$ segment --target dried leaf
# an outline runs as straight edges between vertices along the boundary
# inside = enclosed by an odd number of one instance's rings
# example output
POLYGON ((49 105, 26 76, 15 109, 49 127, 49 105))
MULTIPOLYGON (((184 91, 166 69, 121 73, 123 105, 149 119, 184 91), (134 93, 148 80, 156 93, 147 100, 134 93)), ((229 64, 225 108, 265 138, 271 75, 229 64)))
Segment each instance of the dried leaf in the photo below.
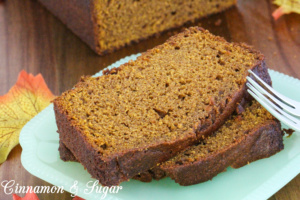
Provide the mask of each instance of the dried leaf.
POLYGON ((21 130, 26 123, 42 110, 49 105, 50 101, 55 97, 48 88, 41 74, 39 74, 35 77, 31 74, 26 73, 24 70, 20 72, 18 79, 16 83, 9 91, 6 95, 0 97, 0 163, 2 163, 6 160, 9 153, 19 142, 19 135, 21 130))
POLYGON ((24 198, 17 196, 19 195, 13 194, 13 200, 39 200, 38 196, 32 191, 31 186, 30 188, 27 192, 25 196, 26 197, 22 197, 24 198))
POLYGON ((281 6, 279 8, 274 11, 272 15, 275 20, 276 20, 280 17, 285 14, 290 14, 288 13, 294 12, 300 14, 300 0, 274 0, 274 4, 281 6))

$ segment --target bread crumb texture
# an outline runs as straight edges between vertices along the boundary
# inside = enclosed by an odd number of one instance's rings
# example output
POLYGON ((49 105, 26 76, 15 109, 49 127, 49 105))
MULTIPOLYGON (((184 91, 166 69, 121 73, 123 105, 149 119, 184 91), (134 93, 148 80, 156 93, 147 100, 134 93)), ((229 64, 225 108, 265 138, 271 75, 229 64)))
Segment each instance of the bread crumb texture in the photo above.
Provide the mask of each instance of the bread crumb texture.
POLYGON ((165 0, 161 1, 145 0, 124 0, 120 1, 112 0, 94 0, 94 10, 97 25, 96 29, 98 36, 98 41, 100 49, 111 49, 129 44, 132 41, 136 41, 171 28, 178 27, 189 21, 193 21, 198 18, 222 11, 235 4, 236 0, 214 0, 210 1, 206 0, 165 0))
POLYGON ((207 138, 197 145, 193 145, 184 151, 173 158, 162 164, 165 167, 177 165, 181 165, 194 162, 208 157, 220 151, 224 150, 228 147, 235 143, 237 143, 246 137, 250 132, 255 130, 255 128, 270 121, 275 119, 272 115, 257 102, 253 100, 253 104, 247 108, 244 112, 239 115, 234 115, 222 126, 211 136, 207 138))
MULTIPOLYGON (((136 61, 132 61, 100 77, 85 77, 71 90, 64 93, 55 100, 56 105, 66 114, 70 121, 85 137, 88 142, 104 156, 108 156, 118 152, 144 147, 148 145, 158 144, 185 138, 189 135, 196 132, 200 121, 211 117, 210 112, 217 112, 216 115, 222 113, 224 107, 233 96, 245 83, 248 69, 260 62, 262 55, 255 52, 246 46, 229 43, 220 37, 214 36, 207 31, 197 27, 193 27, 169 39, 166 43, 148 51, 140 56, 136 61)), ((232 138, 241 128, 259 123, 259 119, 255 118, 249 125, 245 124, 232 125, 227 131, 232 138)), ((200 156, 206 152, 217 147, 228 140, 224 138, 214 147, 210 145, 210 149, 201 149, 201 145, 197 147, 200 156)), ((209 143, 212 139, 208 139, 205 143, 209 143)), ((226 127, 219 131, 225 131, 226 127)), ((191 156, 197 159, 197 155, 191 156)), ((248 122, 252 121, 249 116, 248 122)), ((212 124, 215 119, 211 118, 212 124)))

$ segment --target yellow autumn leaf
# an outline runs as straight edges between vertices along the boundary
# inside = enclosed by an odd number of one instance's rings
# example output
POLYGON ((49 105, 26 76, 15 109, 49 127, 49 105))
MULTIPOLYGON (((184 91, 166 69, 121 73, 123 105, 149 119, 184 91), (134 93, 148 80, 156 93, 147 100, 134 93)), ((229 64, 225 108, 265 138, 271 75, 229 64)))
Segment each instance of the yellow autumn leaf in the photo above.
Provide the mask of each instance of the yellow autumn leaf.
POLYGON ((23 69, 20 73, 17 81, 15 85, 10 89, 8 93, 3 96, 0 96, 0 163, 2 163, 6 160, 9 153, 19 142, 19 135, 21 130, 26 123, 42 110, 49 105, 50 101, 55 97, 48 88, 41 74, 39 74, 35 77, 31 74, 26 73, 23 69))
POLYGON ((285 14, 290 14, 288 13, 294 12, 300 14, 300 0, 274 0, 274 4, 281 6, 279 8, 274 11, 272 15, 275 20, 276 20, 280 17, 285 14))

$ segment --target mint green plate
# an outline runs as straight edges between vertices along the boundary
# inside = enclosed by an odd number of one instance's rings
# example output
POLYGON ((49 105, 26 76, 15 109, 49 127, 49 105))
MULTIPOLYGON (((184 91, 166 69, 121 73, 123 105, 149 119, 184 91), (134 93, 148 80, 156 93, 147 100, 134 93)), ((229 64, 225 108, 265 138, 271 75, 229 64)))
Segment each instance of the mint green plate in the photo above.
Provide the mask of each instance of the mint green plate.
MULTIPOLYGON (((149 183, 144 183, 134 180, 120 184, 124 188, 117 194, 107 194, 106 199, 122 199, 126 200, 155 199, 212 199, 229 199, 233 200, 247 199, 251 200, 266 199, 275 193, 292 179, 300 173, 300 135, 297 131, 289 138, 284 138, 285 149, 284 150, 269 158, 257 161, 239 169, 228 168, 227 172, 217 175, 212 181, 190 186, 181 186, 177 184, 169 178, 149 183)), ((58 150, 59 140, 52 103, 29 122, 25 126, 21 132, 20 137, 20 141, 23 151, 21 156, 21 160, 24 168, 32 174, 56 186, 63 186, 65 190, 69 191, 75 180, 77 180, 79 189, 77 195, 88 200, 93 199, 100 199, 102 194, 94 192, 89 194, 85 191, 87 182, 94 181, 81 164, 74 162, 64 162, 60 160, 58 150)), ((300 80, 292 78, 286 75, 270 70, 274 88, 280 92, 293 99, 300 101, 300 93, 298 92, 300 87, 300 80)), ((133 55, 120 60, 107 68, 117 67, 131 59, 134 60, 139 55, 133 55)), ((101 76, 103 72, 100 72, 94 76, 101 76)))

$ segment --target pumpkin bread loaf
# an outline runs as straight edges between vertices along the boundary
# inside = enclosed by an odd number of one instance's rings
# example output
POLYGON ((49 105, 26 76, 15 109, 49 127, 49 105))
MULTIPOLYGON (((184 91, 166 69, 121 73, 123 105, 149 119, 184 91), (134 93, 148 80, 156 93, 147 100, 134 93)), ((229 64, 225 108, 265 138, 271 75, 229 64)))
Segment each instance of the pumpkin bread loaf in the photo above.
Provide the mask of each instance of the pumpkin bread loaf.
POLYGON ((105 72, 103 76, 95 78, 91 77, 85 77, 73 88, 54 100, 54 106, 58 130, 60 138, 74 155, 87 169, 91 175, 99 180, 102 185, 115 185, 151 168, 157 164, 166 161, 185 148, 208 136, 220 127, 232 113, 246 93, 246 77, 249 69, 268 82, 271 81, 264 63, 264 58, 262 54, 243 44, 228 43, 223 38, 215 36, 199 27, 192 27, 177 35, 170 38, 167 42, 144 53, 135 61, 131 61, 115 69, 105 72))
POLYGON ((43 5, 55 15, 95 51, 101 55, 108 52, 111 52, 124 46, 156 34, 160 33, 169 29, 181 26, 187 22, 191 22, 199 18, 222 11, 234 5, 237 0, 163 0, 124 0, 120 1, 106 0, 39 0, 43 5))
POLYGON ((202 141, 198 144, 190 147, 183 151, 173 158, 163 163, 159 166, 133 177, 144 182, 149 182, 153 179, 158 180, 166 176, 169 176, 181 185, 190 185, 195 184, 209 180, 218 174, 226 170, 227 167, 239 168, 256 160, 268 157, 282 150, 283 148, 283 134, 280 123, 255 100, 252 105, 245 110, 241 115, 234 115, 211 136, 202 141))

